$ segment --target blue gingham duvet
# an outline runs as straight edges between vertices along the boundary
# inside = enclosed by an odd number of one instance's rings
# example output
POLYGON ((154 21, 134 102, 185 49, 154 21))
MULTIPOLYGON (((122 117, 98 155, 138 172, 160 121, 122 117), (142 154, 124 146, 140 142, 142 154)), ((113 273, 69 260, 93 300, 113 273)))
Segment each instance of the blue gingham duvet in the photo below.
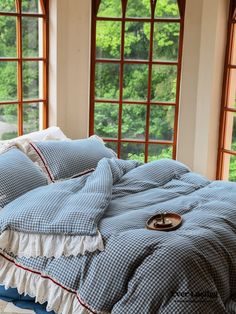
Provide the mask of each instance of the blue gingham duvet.
MULTIPOLYGON (((182 164, 169 160, 161 160, 141 166, 128 162, 130 168, 117 177, 113 176, 112 195, 98 222, 98 228, 103 238, 105 249, 101 252, 88 252, 84 255, 49 258, 43 257, 31 258, 19 257, 3 249, 0 258, 0 284, 11 287, 17 287, 20 293, 24 292, 36 297, 37 301, 42 303, 48 300, 48 310, 53 309, 56 313, 71 314, 77 313, 150 314, 206 313, 211 314, 236 313, 236 184, 227 182, 212 182, 192 172, 182 164), (147 218, 161 211, 176 212, 183 216, 183 225, 178 229, 171 232, 151 231, 144 228, 147 218)), ((126 162, 122 161, 122 170, 126 162)))

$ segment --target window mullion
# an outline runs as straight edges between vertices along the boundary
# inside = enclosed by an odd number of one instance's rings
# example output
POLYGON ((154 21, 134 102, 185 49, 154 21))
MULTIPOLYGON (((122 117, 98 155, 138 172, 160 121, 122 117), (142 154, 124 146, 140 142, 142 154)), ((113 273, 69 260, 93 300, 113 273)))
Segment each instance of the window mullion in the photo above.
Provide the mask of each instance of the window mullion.
POLYGON ((22 53, 22 26, 21 5, 21 0, 17 0, 17 11, 19 10, 18 14, 19 13, 20 13, 17 17, 17 56, 18 60, 17 77, 17 88, 18 108, 18 134, 21 135, 23 134, 23 74, 22 53))
POLYGON ((181 1, 182 3, 182 11, 181 16, 180 29, 178 55, 177 75, 176 88, 176 98, 175 117, 174 124, 173 143, 174 141, 173 150, 173 156, 174 160, 176 158, 177 150, 177 143, 178 129, 179 113, 180 93, 181 72, 182 64, 183 41, 184 31, 184 17, 185 5, 185 1, 181 1))
POLYGON ((122 13, 121 32, 121 60, 120 64, 119 91, 119 107, 118 126, 118 141, 117 154, 119 159, 121 155, 121 148, 122 128, 122 111, 123 107, 122 103, 123 99, 123 90, 124 70, 124 50, 125 30, 125 14, 127 2, 126 0, 124 1, 122 1, 122 13))
POLYGON ((41 6, 44 13, 47 12, 47 18, 43 18, 43 60, 44 58, 43 65, 43 97, 45 100, 43 103, 43 118, 42 125, 45 129, 48 125, 48 67, 49 49, 49 45, 48 41, 49 31, 48 26, 49 28, 48 17, 49 17, 48 12, 48 8, 47 6, 47 10, 45 10, 45 6, 47 5, 48 7, 48 3, 44 6, 43 1, 44 0, 41 0, 41 6))
POLYGON ((148 68, 149 66, 148 73, 148 87, 146 115, 146 121, 145 140, 145 162, 148 162, 148 153, 149 135, 150 115, 150 108, 151 96, 152 76, 152 68, 153 52, 153 48, 154 28, 154 21, 155 3, 150 2, 151 8, 150 37, 149 56, 149 63, 148 68))

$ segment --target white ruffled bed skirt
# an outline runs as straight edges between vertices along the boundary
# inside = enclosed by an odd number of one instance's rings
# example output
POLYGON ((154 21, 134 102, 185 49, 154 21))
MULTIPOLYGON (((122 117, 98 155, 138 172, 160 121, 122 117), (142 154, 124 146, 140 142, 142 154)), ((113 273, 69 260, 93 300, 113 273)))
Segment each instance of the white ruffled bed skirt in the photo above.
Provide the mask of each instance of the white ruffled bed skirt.
MULTIPOLYGON (((19 294, 29 295, 31 297, 35 298, 38 303, 42 304, 48 301, 47 308, 47 312, 52 310, 59 314, 89 314, 91 313, 98 314, 98 312, 95 312, 87 307, 87 305, 82 302, 76 292, 61 286, 61 285, 54 280, 35 271, 27 269, 20 265, 16 263, 7 256, 1 252, 0 259, 0 284, 5 286, 6 289, 11 288, 17 288, 19 294)), ((99 312, 99 314, 109 314, 104 312, 99 312)))
POLYGON ((42 256, 49 258, 53 257, 58 258, 63 255, 66 256, 70 256, 71 255, 76 256, 80 254, 85 254, 86 251, 91 252, 98 250, 103 251, 104 247, 103 240, 100 232, 95 236, 79 236, 57 235, 31 234, 33 233, 23 233, 11 230, 5 230, 0 236, 0 246, 2 250, 4 249, 8 252, 10 252, 19 257, 28 257, 26 258, 42 256))

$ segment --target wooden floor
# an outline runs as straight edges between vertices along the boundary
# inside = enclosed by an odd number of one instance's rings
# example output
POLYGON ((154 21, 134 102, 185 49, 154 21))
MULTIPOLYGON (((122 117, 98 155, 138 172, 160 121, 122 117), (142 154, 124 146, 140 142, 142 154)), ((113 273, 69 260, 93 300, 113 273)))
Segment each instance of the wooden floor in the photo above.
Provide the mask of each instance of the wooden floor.
POLYGON ((8 303, 0 300, 0 314, 6 314, 4 313, 9 314, 34 314, 34 312, 29 310, 21 309, 15 306, 11 303, 8 303))

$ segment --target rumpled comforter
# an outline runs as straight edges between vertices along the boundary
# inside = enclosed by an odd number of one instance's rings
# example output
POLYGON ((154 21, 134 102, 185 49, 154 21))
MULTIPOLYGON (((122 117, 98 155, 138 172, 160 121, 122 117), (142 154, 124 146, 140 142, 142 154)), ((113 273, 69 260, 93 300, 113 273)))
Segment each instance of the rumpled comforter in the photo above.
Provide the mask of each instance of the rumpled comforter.
MULTIPOLYGON (((56 313, 71 314, 89 313, 138 314, 207 313, 211 314, 236 313, 235 301, 236 297, 236 183, 216 181, 212 182, 199 175, 190 172, 188 168, 178 162, 170 160, 161 160, 140 166, 128 162, 130 168, 119 176, 112 179, 111 188, 112 193, 108 203, 98 215, 97 226, 104 243, 104 251, 87 252, 83 255, 53 257, 49 258, 42 256, 32 258, 20 257, 9 249, 1 245, 0 268, 0 283, 8 287, 17 287, 20 293, 26 293, 34 297, 41 303, 48 301, 48 310, 53 309, 56 313), (184 224, 178 229, 171 232, 152 231, 145 229, 145 222, 151 216, 162 211, 176 212, 182 215, 184 224)), ((10 224, 1 223, 1 228, 11 228, 10 224)), ((121 169, 125 169, 126 162, 122 161, 121 169)), ((98 179, 94 171, 94 179, 98 179)))

